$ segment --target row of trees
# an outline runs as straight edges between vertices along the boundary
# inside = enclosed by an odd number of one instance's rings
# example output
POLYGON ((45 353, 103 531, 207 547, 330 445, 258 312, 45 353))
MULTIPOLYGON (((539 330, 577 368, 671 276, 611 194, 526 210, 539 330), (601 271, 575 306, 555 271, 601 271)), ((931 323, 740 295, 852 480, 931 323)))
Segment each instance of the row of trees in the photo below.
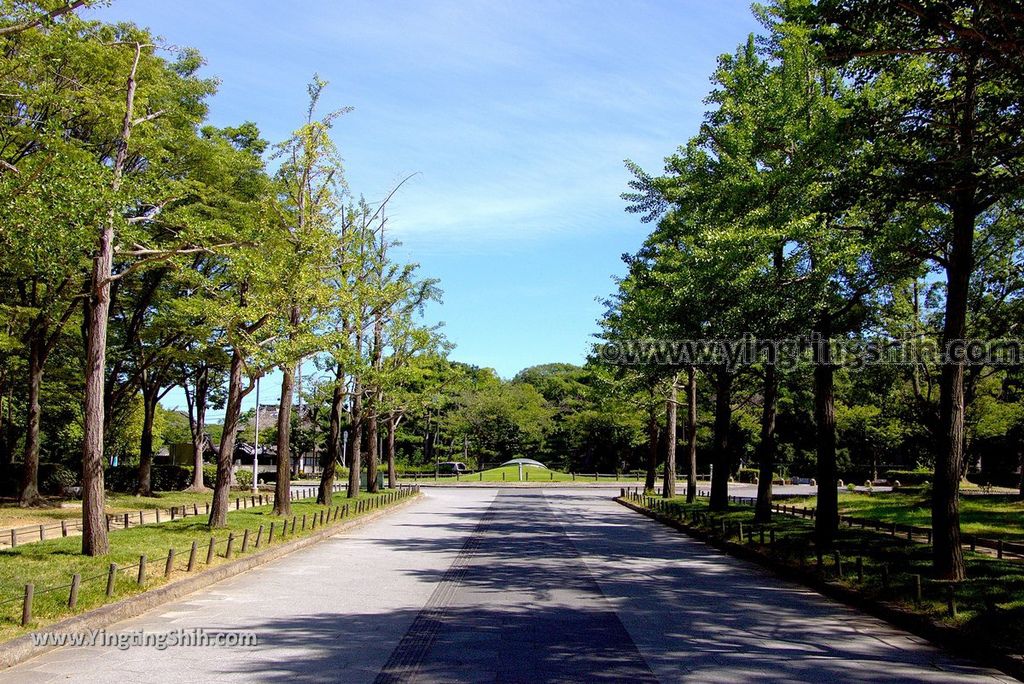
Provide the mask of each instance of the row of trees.
MULTIPOLYGON (((809 339, 795 368, 783 367, 768 349, 756 364, 739 368, 725 360, 649 358, 629 369, 668 399, 668 432, 674 435, 677 388, 685 385, 690 461, 694 460, 696 375, 705 376, 714 394, 712 509, 727 507, 727 481, 735 462, 735 408, 757 409, 756 458, 760 472, 757 514, 762 521, 770 516, 771 484, 780 453, 812 437, 818 487, 817 542, 828 548, 837 529, 837 412, 861 436, 850 447, 882 454, 901 451, 908 460, 932 467, 932 515, 935 575, 953 580, 964 577, 958 508, 960 482, 970 464, 964 456, 973 441, 1000 438, 1020 457, 1020 367, 989 366, 950 356, 929 359, 922 352, 928 342, 1012 336, 1020 326, 1022 281, 1021 164, 1024 153, 1024 73, 1018 59, 1024 35, 1020 3, 853 0, 777 0, 754 9, 765 30, 720 59, 701 130, 666 161, 665 173, 654 177, 634 165, 628 209, 657 224, 641 250, 627 259, 629 269, 603 323, 609 344, 638 339, 738 340, 746 334, 761 340, 809 339), (842 367, 831 341, 857 338, 899 342, 912 354, 908 364, 842 367), (795 407, 811 395, 814 419, 801 427, 795 407), (790 443, 779 439, 784 426, 790 443)), ((667 451, 671 471, 675 439, 667 451)))
POLYGON ((276 514, 288 515, 290 431, 295 374, 303 360, 313 357, 332 374, 331 430, 321 500, 329 503, 343 422, 355 433, 347 459, 353 472, 349 495, 356 496, 363 440, 372 489, 376 487, 377 435, 383 422, 392 445, 400 391, 411 358, 440 347, 439 334, 416 323, 421 308, 439 295, 435 281, 418 277, 415 265, 398 263, 391 257, 384 202, 372 205, 350 194, 330 130, 347 109, 319 112, 325 82, 316 77, 309 86, 307 114, 288 140, 270 147, 252 122, 220 129, 205 123, 206 103, 217 84, 198 75, 202 60, 194 50, 165 48, 146 28, 84 20, 74 12, 88 2, 0 2, 0 246, 0 304, 5 312, 0 344, 4 460, 9 466, 20 449, 21 504, 37 503, 39 462, 43 445, 59 458, 68 445, 79 444, 83 503, 83 553, 107 553, 103 470, 126 425, 141 417, 137 491, 150 494, 157 403, 173 387, 185 388, 195 460, 194 488, 201 489, 206 413, 210 405, 224 405, 211 526, 224 526, 242 401, 260 377, 277 368, 282 376, 276 514), (69 397, 84 396, 81 409, 69 397))

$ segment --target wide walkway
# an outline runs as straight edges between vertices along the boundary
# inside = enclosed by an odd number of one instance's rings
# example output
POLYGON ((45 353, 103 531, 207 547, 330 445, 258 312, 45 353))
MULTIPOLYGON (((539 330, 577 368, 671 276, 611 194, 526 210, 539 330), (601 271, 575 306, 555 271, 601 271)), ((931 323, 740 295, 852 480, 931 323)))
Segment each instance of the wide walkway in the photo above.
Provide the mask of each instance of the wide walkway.
POLYGON ((63 648, 0 674, 0 682, 403 682, 683 681, 704 682, 818 681, 823 682, 981 682, 1010 678, 950 658, 918 639, 669 530, 610 501, 608 491, 431 489, 422 499, 399 512, 108 629, 108 633, 139 630, 158 634, 180 629, 253 630, 258 634, 258 646, 225 648, 63 648))

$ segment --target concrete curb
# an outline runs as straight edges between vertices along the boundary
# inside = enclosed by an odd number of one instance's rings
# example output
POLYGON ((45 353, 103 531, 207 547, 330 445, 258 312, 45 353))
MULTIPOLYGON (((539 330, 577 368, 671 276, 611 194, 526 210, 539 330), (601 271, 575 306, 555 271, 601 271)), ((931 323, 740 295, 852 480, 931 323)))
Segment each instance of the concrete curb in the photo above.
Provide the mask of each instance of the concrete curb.
POLYGON ((0 671, 60 647, 51 645, 36 645, 31 635, 42 632, 65 632, 94 630, 137 616, 151 609, 199 590, 325 540, 338 534, 356 528, 385 516, 421 499, 418 494, 379 510, 365 514, 357 518, 329 526, 307 536, 193 574, 159 587, 51 624, 29 633, 0 644, 0 671))
POLYGON ((865 597, 857 592, 807 572, 803 572, 744 546, 704 533, 676 520, 616 496, 616 502, 632 510, 733 556, 768 569, 784 579, 809 588, 820 594, 875 617, 923 638, 940 648, 981 665, 998 669, 1015 678, 1024 679, 1024 656, 992 650, 976 643, 965 643, 965 635, 959 630, 936 623, 920 615, 906 610, 894 604, 865 597))

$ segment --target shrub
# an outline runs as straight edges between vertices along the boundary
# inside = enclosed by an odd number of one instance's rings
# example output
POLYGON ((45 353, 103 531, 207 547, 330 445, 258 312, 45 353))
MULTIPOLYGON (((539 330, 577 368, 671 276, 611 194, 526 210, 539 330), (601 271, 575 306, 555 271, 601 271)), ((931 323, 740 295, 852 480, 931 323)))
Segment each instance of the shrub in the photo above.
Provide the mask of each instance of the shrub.
POLYGON ((192 479, 192 469, 185 466, 169 464, 153 465, 151 476, 151 481, 153 490, 158 491, 179 491, 185 489, 191 485, 192 479))
POLYGON ((78 477, 75 472, 62 464, 56 463, 41 463, 39 467, 39 489, 42 494, 63 495, 71 488, 78 484, 78 477))
POLYGON ((104 474, 104 480, 106 489, 110 491, 127 493, 135 490, 137 486, 137 466, 129 465, 119 465, 106 468, 104 474))
POLYGON ((235 471, 235 476, 236 484, 239 486, 247 489, 252 487, 252 470, 249 468, 240 468, 235 471))
POLYGON ((217 466, 211 464, 203 465, 203 482, 205 487, 209 488, 213 488, 215 485, 217 466))

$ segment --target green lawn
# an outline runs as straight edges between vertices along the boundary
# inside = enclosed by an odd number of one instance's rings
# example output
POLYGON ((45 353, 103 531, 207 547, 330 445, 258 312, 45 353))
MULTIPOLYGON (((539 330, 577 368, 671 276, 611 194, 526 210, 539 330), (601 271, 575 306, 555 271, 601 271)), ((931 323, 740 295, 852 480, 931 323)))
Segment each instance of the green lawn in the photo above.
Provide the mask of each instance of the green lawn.
MULTIPOLYGON (((985 538, 1011 540, 1024 540, 1024 501, 1001 496, 972 495, 961 497, 961 528, 963 532, 985 538)), ((875 493, 870 495, 858 493, 841 493, 839 501, 841 514, 890 522, 926 527, 930 525, 930 500, 920 492, 909 493, 875 493)), ((816 499, 801 499, 799 505, 816 507, 816 499)))
MULTIPOLYGON (((603 474, 596 480, 593 473, 577 473, 573 474, 534 466, 523 466, 523 482, 561 482, 574 481, 583 483, 596 481, 609 482, 619 481, 630 482, 640 481, 635 474, 623 474, 619 476, 603 474)), ((461 475, 457 478, 453 475, 441 475, 439 479, 445 482, 519 482, 519 466, 503 466, 474 473, 461 475)), ((419 476, 420 480, 429 481, 434 479, 433 473, 424 473, 419 476)), ((404 475, 402 481, 414 481, 413 475, 404 475)))
MULTIPOLYGON (((0 503, 0 529, 57 522, 63 519, 76 519, 81 517, 81 500, 69 500, 49 499, 47 506, 23 508, 15 502, 0 503)), ((122 513, 142 510, 167 509, 176 506, 197 504, 200 508, 212 501, 212 492, 199 493, 180 491, 173 492, 156 492, 152 498, 120 493, 107 493, 106 508, 107 513, 122 513)), ((246 496, 247 492, 231 492, 231 497, 246 496)))
MULTIPOLYGON (((672 500, 670 515, 715 537, 723 538, 723 520, 728 540, 738 542, 738 525, 742 523, 745 534, 743 543, 756 551, 794 568, 800 568, 856 591, 867 599, 893 602, 937 622, 960 629, 965 637, 1016 654, 1024 654, 1024 563, 969 552, 965 554, 968 579, 955 589, 958 614, 954 618, 947 614, 947 584, 930 580, 931 568, 930 547, 866 530, 844 527, 839 530, 835 549, 840 554, 842 574, 840 578, 832 552, 823 555, 823 566, 817 570, 817 556, 813 542, 813 521, 776 514, 771 525, 766 527, 765 545, 761 545, 760 528, 754 525, 752 506, 734 505, 727 512, 709 514, 706 499, 688 505, 681 496, 672 500), (916 574, 922 577, 922 602, 917 605, 914 586, 916 574), (864 575, 860 578, 855 569, 859 557, 864 575), (694 523, 694 512, 703 514, 700 524, 694 523), (771 544, 771 529, 775 529, 775 545, 771 544), (754 535, 752 541, 746 536, 751 530, 754 535)), ((842 505, 849 514, 869 517, 870 512, 889 515, 892 522, 927 523, 927 510, 921 508, 919 499, 899 500, 906 495, 876 494, 872 496, 843 495, 842 505)), ((978 529, 1009 531, 1020 534, 1020 504, 971 498, 964 501, 978 529)))
MULTIPOLYGON (((204 570, 211 536, 217 541, 212 565, 224 562, 228 534, 234 532, 233 557, 240 556, 244 531, 250 530, 249 554, 253 552, 256 532, 260 525, 265 526, 260 548, 266 548, 270 524, 275 524, 273 544, 312 533, 312 517, 327 509, 308 499, 291 504, 296 520, 295 533, 290 527, 286 535, 281 532, 286 519, 270 515, 270 505, 229 512, 229 527, 210 532, 202 516, 114 531, 110 533, 110 553, 102 558, 81 555, 81 537, 71 537, 34 543, 0 551, 0 642, 27 631, 20 626, 23 592, 27 582, 35 585, 32 628, 37 628, 60 618, 107 603, 106 586, 109 565, 116 562, 121 569, 117 576, 114 600, 166 583, 164 575, 169 548, 175 550, 174 576, 185 574, 193 540, 198 542, 196 570, 204 570), (82 575, 78 606, 74 612, 67 609, 70 581, 76 572, 82 575), (141 585, 136 581, 141 553, 147 556, 146 581, 141 585), (307 530, 302 530, 302 515, 307 515, 307 530)), ((334 505, 356 504, 342 494, 334 497, 334 505)), ((362 493, 360 500, 380 499, 385 493, 374 495, 362 493)))

